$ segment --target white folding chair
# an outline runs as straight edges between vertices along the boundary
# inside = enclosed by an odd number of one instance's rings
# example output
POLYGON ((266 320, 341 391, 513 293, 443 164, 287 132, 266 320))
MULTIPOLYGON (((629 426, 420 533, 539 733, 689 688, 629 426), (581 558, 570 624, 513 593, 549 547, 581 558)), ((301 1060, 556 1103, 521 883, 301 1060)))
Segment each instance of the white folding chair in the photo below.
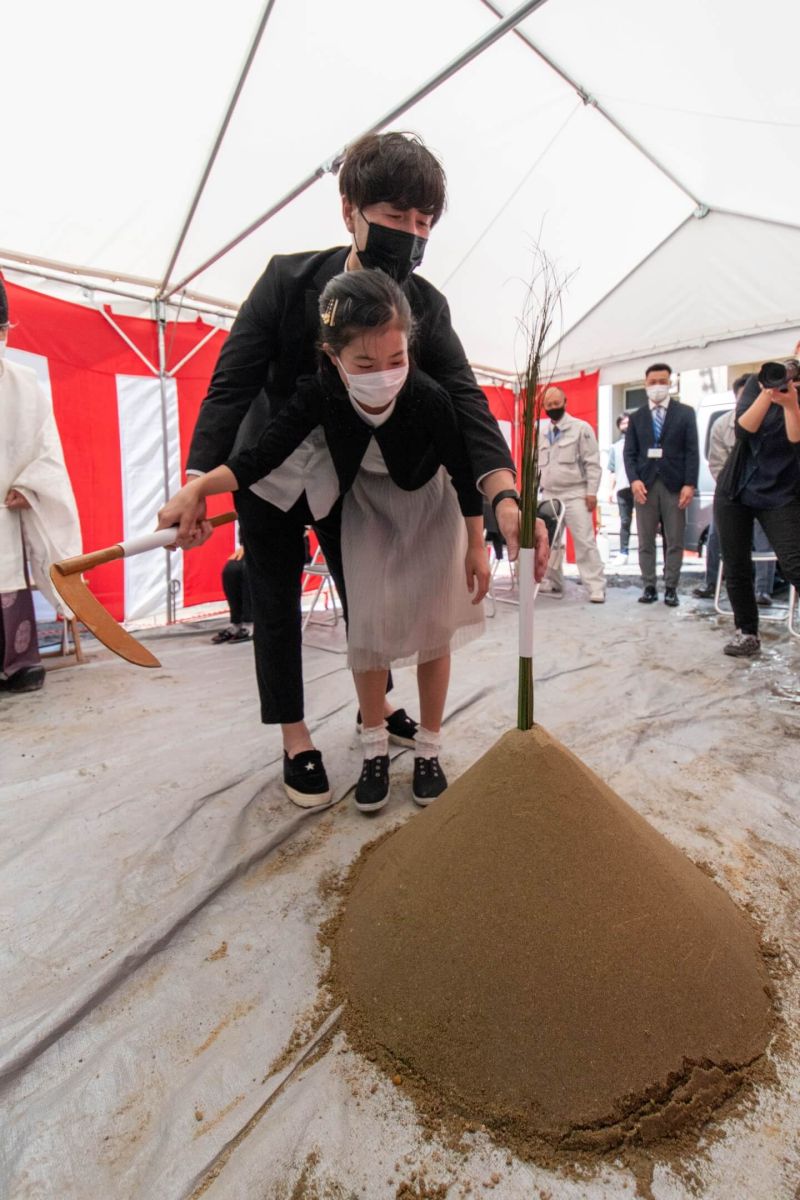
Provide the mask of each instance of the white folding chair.
MULTIPOLYGON (((559 499, 539 500, 537 515, 542 517, 546 516, 555 521, 555 527, 551 541, 550 551, 551 556, 561 550, 565 528, 565 506, 559 499)), ((500 560, 496 560, 492 569, 492 581, 489 594, 493 604, 500 603, 518 605, 518 562, 512 564, 511 586, 507 589, 507 595, 499 595, 494 588, 494 579, 500 560)), ((536 583, 534 589, 534 600, 539 592, 540 584, 536 583)))
POLYGON ((310 563, 305 566, 301 587, 303 594, 308 583, 313 580, 317 580, 317 585, 311 600, 310 605, 303 619, 301 627, 301 633, 305 633, 321 597, 325 596, 325 611, 330 600, 332 616, 314 619, 314 624, 322 624, 337 625, 339 618, 339 602, 334 581, 321 549, 318 544, 310 563))
MULTIPOLYGON (((794 586, 790 585, 788 602, 788 606, 778 605, 772 610, 759 609, 759 621, 770 621, 785 624, 792 636, 800 638, 800 628, 796 627, 794 618, 798 610, 797 597, 797 592, 794 586)), ((714 606, 717 613, 722 616, 729 617, 733 615, 732 608, 722 606, 721 599, 722 585, 724 578, 724 563, 720 558, 715 589, 714 606)), ((772 562, 777 562, 777 557, 774 553, 766 552, 753 552, 751 556, 753 563, 772 562)))

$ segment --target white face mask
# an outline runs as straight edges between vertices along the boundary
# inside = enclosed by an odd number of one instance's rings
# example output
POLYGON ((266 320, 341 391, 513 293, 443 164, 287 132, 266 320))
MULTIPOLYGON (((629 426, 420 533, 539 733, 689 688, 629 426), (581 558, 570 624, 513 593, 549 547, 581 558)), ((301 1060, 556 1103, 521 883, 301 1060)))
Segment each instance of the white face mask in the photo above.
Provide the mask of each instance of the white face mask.
POLYGON ((0 341, 0 359, 2 359, 5 354, 7 346, 7 340, 4 336, 0 341))
POLYGON ((353 401, 370 409, 380 409, 391 403, 399 393, 404 385, 408 375, 408 364, 382 372, 371 372, 363 374, 350 374, 344 368, 340 360, 336 360, 346 380, 347 389, 353 401))
POLYGON ((669 396, 669 384, 657 384, 646 387, 646 393, 649 401, 659 404, 666 400, 669 396))

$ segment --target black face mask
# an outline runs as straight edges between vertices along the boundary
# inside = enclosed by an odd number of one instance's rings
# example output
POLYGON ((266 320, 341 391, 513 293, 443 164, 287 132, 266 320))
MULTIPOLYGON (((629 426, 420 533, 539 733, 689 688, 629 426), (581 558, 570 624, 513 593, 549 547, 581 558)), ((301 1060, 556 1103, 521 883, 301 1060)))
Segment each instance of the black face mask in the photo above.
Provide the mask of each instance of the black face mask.
POLYGON ((422 261, 427 239, 401 230, 368 222, 368 233, 366 243, 363 249, 356 248, 362 266, 368 269, 381 269, 399 283, 403 283, 422 261))
POLYGON ((557 422, 565 415, 565 406, 557 408, 552 408, 546 411, 546 415, 553 421, 557 422))

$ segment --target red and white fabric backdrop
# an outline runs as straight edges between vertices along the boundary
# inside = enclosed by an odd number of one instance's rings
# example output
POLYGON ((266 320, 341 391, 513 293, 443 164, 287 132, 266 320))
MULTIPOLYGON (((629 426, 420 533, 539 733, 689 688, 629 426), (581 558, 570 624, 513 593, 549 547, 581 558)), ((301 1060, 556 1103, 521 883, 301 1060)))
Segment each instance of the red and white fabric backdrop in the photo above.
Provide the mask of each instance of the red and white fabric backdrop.
MULTIPOLYGON (((79 511, 85 552, 155 529, 157 511, 164 501, 165 463, 169 472, 169 492, 178 489, 196 417, 226 333, 200 321, 169 323, 166 329, 167 370, 172 370, 211 333, 210 338, 167 382, 167 444, 165 453, 160 380, 96 309, 54 298, 7 282, 12 327, 8 356, 33 368, 52 402, 79 511)), ((117 619, 131 621, 165 614, 167 581, 165 552, 155 551, 95 568, 86 578, 93 592, 117 619)), ((181 585, 176 610, 223 599, 220 571, 234 547, 234 527, 225 525, 202 549, 171 557, 172 577, 181 585)), ((514 460, 519 463, 521 448, 512 390, 486 386, 485 393, 510 446, 514 460)), ((561 382, 569 397, 569 411, 597 426, 597 374, 561 382)), ((114 315, 114 322, 153 366, 158 362, 157 324, 152 320, 114 315)), ((231 496, 214 497, 208 508, 212 514, 232 508, 231 496)))
MULTIPOLYGON (((167 383, 167 443, 165 456, 160 381, 97 310, 48 296, 7 282, 11 323, 9 357, 33 369, 52 400, 68 470, 77 501, 85 552, 155 529, 157 511, 165 500, 164 475, 168 463, 170 491, 177 489, 196 416, 226 332, 219 329, 167 383)), ((93 592, 117 619, 134 620, 166 612, 166 552, 156 551, 96 568, 86 578, 93 592)), ((225 526, 203 548, 188 555, 172 554, 172 574, 181 584, 177 609, 221 599, 221 568, 234 547, 233 526, 225 526)), ((167 369, 176 365, 213 330, 201 320, 168 324, 166 331, 167 369)), ((157 325, 153 320, 115 316, 114 321, 151 364, 158 362, 157 325)), ((230 496, 217 497, 211 511, 224 511, 232 505, 230 496)))
MULTIPOLYGON (((599 372, 568 379, 552 381, 563 389, 568 398, 568 410, 572 416, 587 421, 597 436, 598 424, 598 404, 599 372)), ((511 389, 503 387, 484 387, 493 413, 497 418, 509 444, 518 472, 521 468, 522 444, 518 418, 515 407, 515 396, 511 389)), ((571 536, 567 534, 567 561, 575 562, 574 547, 571 536)))

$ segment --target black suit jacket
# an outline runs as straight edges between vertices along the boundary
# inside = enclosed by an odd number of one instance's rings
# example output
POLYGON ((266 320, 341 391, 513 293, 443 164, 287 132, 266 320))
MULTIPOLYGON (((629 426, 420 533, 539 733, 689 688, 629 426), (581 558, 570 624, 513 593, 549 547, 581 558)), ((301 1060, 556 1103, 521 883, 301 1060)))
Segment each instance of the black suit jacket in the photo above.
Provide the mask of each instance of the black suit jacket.
POLYGON ((278 467, 318 425, 323 427, 342 493, 351 487, 373 434, 379 446, 390 476, 401 489, 412 491, 425 485, 443 464, 452 478, 464 516, 482 516, 483 498, 477 489, 449 394, 421 371, 412 370, 389 419, 374 428, 359 417, 335 369, 324 365, 316 376, 299 381, 297 394, 268 422, 255 443, 237 449, 226 463, 236 478, 240 488, 247 487, 278 467))
POLYGON ((625 467, 630 483, 640 479, 648 489, 660 476, 669 492, 677 493, 685 486, 697 487, 699 468, 699 452, 696 415, 691 407, 671 398, 667 409, 661 436, 663 455, 660 459, 648 458, 648 450, 655 445, 652 416, 648 402, 635 410, 631 416, 625 439, 624 452, 625 467))
MULTIPOLYGON (((270 415, 278 414, 296 390, 298 378, 315 373, 318 361, 315 346, 319 333, 319 297, 329 279, 341 272, 350 249, 344 247, 318 252, 273 257, 241 308, 221 352, 211 383, 197 420, 186 467, 205 472, 226 461, 233 447, 253 444, 270 415)), ((497 468, 514 469, 507 445, 469 366, 460 342, 452 328, 448 305, 443 295, 423 278, 413 274, 404 285, 417 326, 413 349, 416 364, 446 390, 452 400, 473 471, 473 481, 497 468)))

